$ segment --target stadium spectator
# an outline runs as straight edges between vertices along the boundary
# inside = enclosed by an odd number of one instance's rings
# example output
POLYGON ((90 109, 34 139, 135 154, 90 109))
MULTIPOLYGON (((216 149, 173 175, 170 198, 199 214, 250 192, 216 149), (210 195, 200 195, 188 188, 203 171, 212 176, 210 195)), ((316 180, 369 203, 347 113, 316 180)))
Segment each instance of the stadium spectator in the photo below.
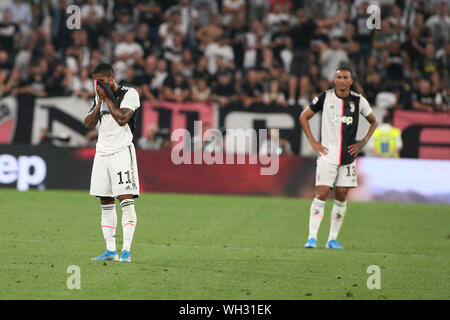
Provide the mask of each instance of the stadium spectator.
POLYGON ((232 20, 236 19, 236 16, 243 15, 245 16, 246 6, 246 1, 244 0, 223 0, 222 3, 222 7, 221 7, 223 15, 223 25, 227 26, 231 25, 230 24, 232 20))
POLYGON ((197 30, 195 35, 198 41, 199 49, 203 51, 209 44, 218 40, 222 36, 224 32, 224 28, 222 26, 222 17, 219 13, 213 17, 209 23, 204 25, 197 30))
POLYGON ((5 8, 2 15, 2 19, 0 23, 0 50, 4 50, 7 52, 13 52, 14 40, 18 34, 19 28, 17 24, 12 22, 12 18, 11 11, 5 8))
POLYGON ((271 37, 269 46, 272 50, 274 54, 274 58, 282 65, 284 70, 288 71, 292 60, 292 52, 288 49, 289 41, 289 32, 290 26, 288 21, 283 20, 280 25, 277 31, 273 32, 271 37))
POLYGON ((86 30, 88 38, 89 47, 92 49, 98 49, 100 45, 101 40, 103 40, 105 31, 104 32, 104 27, 103 20, 96 17, 96 13, 95 10, 90 10, 86 22, 83 22, 84 29, 86 30))
POLYGON ((307 97, 308 87, 309 85, 308 76, 310 60, 310 43, 315 33, 316 28, 326 27, 330 26, 339 21, 343 20, 346 17, 342 15, 334 19, 322 20, 314 20, 313 18, 309 18, 305 10, 299 9, 296 13, 297 20, 296 23, 290 31, 289 47, 293 50, 293 55, 290 72, 291 76, 289 94, 289 105, 294 105, 296 101, 297 87, 299 88, 298 103, 299 105, 308 103, 307 97))
POLYGON ((158 35, 160 39, 161 45, 163 47, 169 47, 173 40, 175 33, 180 33, 184 35, 183 30, 181 24, 180 15, 178 11, 173 10, 170 11, 166 21, 160 24, 158 31, 158 35))
POLYGON ((79 76, 75 76, 71 85, 71 88, 74 94, 84 100, 92 99, 95 95, 95 91, 94 84, 91 78, 87 68, 82 68, 80 71, 79 76))
POLYGON ((173 36, 172 41, 164 46, 162 50, 162 58, 163 58, 170 64, 181 62, 182 58, 183 50, 184 50, 183 43, 184 35, 180 32, 175 32, 173 36))
POLYGON ((247 80, 244 85, 241 95, 241 99, 245 107, 249 107, 256 103, 262 103, 263 101, 264 88, 258 80, 258 74, 254 71, 249 71, 248 73, 247 80))
POLYGON ((43 77, 44 71, 42 67, 44 65, 41 63, 37 63, 32 66, 31 73, 30 77, 20 82, 17 87, 12 90, 12 95, 26 94, 37 97, 46 97, 47 95, 44 78, 43 77))
MULTIPOLYGON (((64 86, 64 82, 66 77, 64 65, 60 64, 56 64, 53 68, 49 68, 47 74, 44 73, 45 79, 45 89, 47 96, 52 97, 62 96, 66 96, 69 94, 68 89, 64 86)), ((42 63, 47 64, 44 60, 42 63)))
POLYGON ((380 29, 375 29, 372 42, 372 49, 373 47, 372 54, 376 56, 377 63, 381 63, 382 56, 386 50, 388 50, 390 43, 393 38, 393 33, 389 19, 382 19, 380 25, 380 29))
POLYGON ((139 13, 139 18, 138 20, 140 24, 144 23, 148 25, 149 29, 149 38, 148 40, 152 43, 159 45, 159 40, 158 31, 159 27, 163 22, 163 12, 161 4, 156 0, 138 0, 137 6, 139 13))
POLYGON ((157 62, 157 57, 154 55, 149 55, 146 59, 144 72, 140 75, 136 81, 136 83, 139 87, 138 91, 141 97, 142 97, 153 102, 156 100, 157 92, 152 85, 152 83, 155 78, 157 62))
POLYGON ((279 79, 272 79, 269 83, 269 87, 267 91, 264 93, 263 100, 264 104, 270 106, 280 106, 285 107, 288 105, 285 93, 280 89, 279 79))
POLYGON ((149 56, 154 50, 154 46, 151 40, 150 39, 150 32, 149 25, 145 23, 140 23, 136 31, 136 35, 135 42, 142 48, 143 52, 142 56, 145 57, 149 56))
POLYGON ((186 102, 191 96, 190 88, 182 72, 178 71, 173 75, 167 77, 164 81, 163 86, 160 92, 161 94, 160 99, 169 101, 174 102, 186 102))
POLYGON ((209 24, 213 17, 218 14, 219 10, 217 0, 192 0, 192 5, 198 12, 198 26, 201 27, 206 25, 209 24))
POLYGON ((132 22, 132 18, 130 13, 127 9, 123 8, 124 9, 117 10, 118 15, 117 22, 114 23, 114 27, 111 35, 114 42, 117 43, 121 42, 124 38, 127 33, 132 32, 134 31, 135 27, 134 23, 132 22))
POLYGON ((412 94, 412 106, 414 110, 432 112, 442 111, 442 98, 440 93, 433 93, 431 90, 431 85, 429 80, 424 78, 420 80, 419 90, 412 94))
POLYGON ((130 31, 125 34, 122 42, 118 43, 114 51, 115 62, 123 61, 128 65, 132 65, 136 63, 144 56, 144 52, 141 46, 135 40, 135 32, 130 31))
POLYGON ((434 43, 438 49, 440 48, 450 41, 450 17, 448 13, 449 8, 446 7, 446 3, 443 1, 436 7, 436 14, 432 15, 427 19, 425 24, 429 29, 433 37, 434 43))
POLYGON ((123 0, 115 0, 113 9, 115 15, 114 20, 120 20, 120 17, 124 15, 128 16, 131 22, 133 14, 134 9, 135 1, 123 0))
POLYGON ((206 48, 204 53, 208 60, 208 72, 212 75, 216 73, 218 68, 217 63, 217 58, 222 58, 224 63, 228 67, 234 67, 233 61, 234 57, 234 53, 229 43, 229 38, 225 35, 223 35, 215 42, 210 43, 206 48))
POLYGON ((51 36, 52 42, 55 46, 55 49, 59 51, 63 51, 69 46, 71 38, 70 35, 70 31, 67 27, 66 22, 67 12, 66 14, 66 9, 68 6, 68 0, 61 0, 51 4, 50 10, 50 19, 52 24, 51 31, 51 36))
POLYGON ((199 14, 196 8, 191 5, 191 0, 178 0, 178 4, 170 7, 167 11, 167 15, 170 16, 172 12, 178 12, 180 16, 180 22, 181 32, 186 35, 190 38, 194 36, 194 31, 197 27, 199 23, 199 14))
POLYGON ((368 148, 373 156, 379 157, 390 158, 398 158, 403 145, 402 139, 401 135, 402 133, 400 129, 396 128, 392 125, 393 121, 392 110, 388 110, 388 111, 384 117, 382 122, 375 130, 373 134, 368 143, 368 148))
POLYGON ((154 78, 152 80, 151 86, 150 88, 159 92, 162 87, 165 80, 169 75, 168 70, 168 66, 166 60, 162 59, 159 59, 157 63, 157 67, 154 78))
POLYGON ((236 92, 234 87, 232 83, 232 79, 230 73, 226 72, 221 72, 223 73, 219 73, 217 77, 218 79, 216 87, 213 90, 213 97, 214 101, 218 103, 219 107, 226 107, 232 102, 236 100, 236 92))
POLYGON ((406 41, 401 44, 401 49, 408 54, 409 60, 413 67, 417 67, 420 61, 422 56, 425 55, 425 47, 426 43, 422 40, 421 41, 419 30, 415 25, 409 29, 409 33, 406 41))
POLYGON ((375 105, 378 93, 384 90, 384 85, 382 81, 382 79, 379 73, 377 72, 372 72, 368 77, 366 82, 364 83, 363 88, 366 99, 369 101, 370 105, 375 105))
POLYGON ((262 62, 264 49, 270 45, 270 39, 268 34, 264 33, 264 27, 262 23, 255 19, 251 24, 251 30, 246 34, 244 46, 244 59, 243 63, 244 71, 245 72, 252 69, 258 68, 262 62))
POLYGON ((405 66, 409 65, 409 60, 407 54, 401 49, 399 40, 395 38, 388 44, 388 51, 384 51, 382 57, 382 69, 385 73, 385 77, 386 84, 390 90, 395 90, 395 88, 399 86, 402 79, 406 76, 405 71, 405 66))
MULTIPOLYGON (((119 84, 122 86, 134 86, 132 85, 136 83, 135 69, 131 66, 127 66, 125 70, 124 76, 123 79, 120 80, 119 84)), ((141 92, 139 92, 139 88, 135 89, 138 91, 141 96, 141 92)))
POLYGON ((389 21, 394 31, 394 33, 401 42, 404 42, 405 37, 406 23, 404 19, 403 20, 402 10, 399 5, 395 5, 391 7, 389 21))
POLYGON ((208 70, 208 59, 206 56, 202 56, 198 59, 197 63, 196 68, 195 68, 193 77, 196 78, 206 78, 208 82, 211 80, 211 75, 208 70))
POLYGON ((343 48, 347 54, 350 60, 357 62, 359 58, 359 45, 357 41, 357 37, 355 32, 355 28, 353 24, 349 23, 348 22, 345 26, 345 30, 344 34, 341 38, 340 36, 341 43, 343 48))
POLYGON ((290 16, 289 12, 285 12, 285 10, 283 10, 284 6, 282 3, 274 3, 272 8, 266 15, 264 19, 264 23, 267 27, 267 30, 273 38, 274 33, 276 33, 280 31, 282 27, 282 25, 289 25, 290 20, 290 16))
POLYGON ((236 15, 233 19, 230 27, 228 27, 230 38, 231 36, 231 44, 233 49, 234 57, 234 63, 236 67, 239 71, 243 69, 244 57, 245 50, 244 45, 245 47, 246 38, 248 30, 246 24, 245 16, 241 15, 236 15))
POLYGON ((355 28, 356 41, 359 47, 358 54, 358 59, 356 62, 358 66, 359 70, 361 70, 365 61, 366 61, 370 54, 372 49, 372 43, 374 32, 374 30, 367 27, 367 19, 371 16, 367 13, 368 3, 364 2, 359 6, 357 8, 357 13, 356 17, 352 21, 355 28))
POLYGON ((158 131, 158 128, 156 124, 148 124, 145 130, 145 135, 138 139, 137 146, 138 148, 146 150, 160 150, 162 147, 163 143, 163 139, 162 137, 157 135, 158 131))
POLYGON ((421 58, 419 62, 419 69, 422 76, 428 78, 426 79, 431 79, 432 75, 438 72, 440 68, 438 61, 436 57, 435 46, 431 43, 427 43, 425 47, 424 54, 421 58))
POLYGON ((247 12, 249 22, 251 23, 256 20, 259 21, 263 21, 266 15, 266 14, 270 8, 270 5, 269 0, 249 0, 247 1, 248 5, 247 12))
POLYGON ((329 81, 331 82, 335 77, 336 69, 341 65, 345 63, 349 62, 349 58, 346 52, 342 49, 341 40, 336 36, 330 39, 330 46, 328 47, 324 46, 322 52, 320 59, 321 71, 321 75, 329 81))
POLYGON ((0 51, 0 98, 9 94, 13 86, 13 79, 14 81, 13 72, 13 66, 12 61, 8 55, 7 51, 1 50, 0 51))
POLYGON ((207 79, 205 78, 197 78, 199 79, 194 79, 195 84, 192 87, 192 99, 193 101, 202 102, 210 102, 212 99, 212 91, 210 87, 208 85, 207 79))
POLYGON ((101 24, 104 22, 105 16, 105 8, 95 0, 87 0, 81 7, 81 15, 82 21, 81 19, 82 24, 84 24, 88 22, 93 22, 96 24, 101 24))
POLYGON ((420 11, 417 11, 415 15, 414 24, 419 30, 420 38, 423 41, 427 43, 433 40, 431 32, 425 23, 425 18, 424 14, 420 11))
POLYGON ((394 92, 396 99, 396 103, 394 106, 395 109, 408 110, 413 110, 412 101, 413 94, 418 90, 420 81, 420 77, 415 77, 412 79, 404 79, 401 84, 394 92))
POLYGON ((29 4, 28 3, 21 0, 11 0, 9 4, 6 6, 6 10, 10 12, 11 14, 11 19, 12 23, 19 25, 22 28, 26 26, 27 27, 32 27, 33 23, 33 18, 31 9, 29 4))

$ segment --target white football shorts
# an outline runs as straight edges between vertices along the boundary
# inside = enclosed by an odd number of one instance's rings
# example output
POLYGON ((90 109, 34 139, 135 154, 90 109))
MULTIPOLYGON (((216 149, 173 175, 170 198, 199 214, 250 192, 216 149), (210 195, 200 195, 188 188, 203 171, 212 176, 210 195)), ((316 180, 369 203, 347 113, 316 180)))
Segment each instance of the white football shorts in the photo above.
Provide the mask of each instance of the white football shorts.
POLYGON ((338 165, 332 164, 320 158, 317 159, 316 174, 316 186, 323 185, 331 187, 357 187, 357 171, 356 160, 349 164, 345 165, 338 165))
POLYGON ((90 190, 90 194, 99 197, 112 197, 116 198, 120 195, 132 194, 135 198, 139 197, 139 183, 136 156, 134 145, 131 144, 124 149, 113 154, 104 156, 95 154, 91 177, 90 190))

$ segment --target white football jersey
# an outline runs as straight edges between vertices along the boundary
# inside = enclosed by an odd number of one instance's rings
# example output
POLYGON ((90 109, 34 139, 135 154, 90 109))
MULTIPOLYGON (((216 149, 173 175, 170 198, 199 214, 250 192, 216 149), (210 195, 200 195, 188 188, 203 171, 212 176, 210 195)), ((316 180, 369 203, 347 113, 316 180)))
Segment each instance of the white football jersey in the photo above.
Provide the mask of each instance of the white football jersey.
POLYGON ((352 163, 355 159, 348 151, 348 147, 352 144, 356 142, 356 137, 360 113, 366 118, 372 111, 367 99, 355 92, 351 91, 349 95, 342 99, 337 96, 334 89, 329 89, 316 97, 311 103, 310 108, 315 112, 322 112, 321 129, 321 144, 328 149, 328 154, 318 156, 331 164, 344 165, 352 163))
MULTIPOLYGON (((134 113, 127 124, 123 126, 119 125, 109 112, 106 102, 103 102, 100 111, 101 116, 98 125, 98 141, 96 145, 96 154, 101 155, 109 155, 120 151, 130 145, 133 140, 133 135, 136 119, 136 113, 134 113)), ((140 106, 140 101, 138 92, 134 88, 121 86, 118 90, 114 92, 121 108, 127 108, 136 111, 140 106)), ((97 104, 98 98, 97 95, 94 99, 94 104, 89 113, 91 113, 97 104)))

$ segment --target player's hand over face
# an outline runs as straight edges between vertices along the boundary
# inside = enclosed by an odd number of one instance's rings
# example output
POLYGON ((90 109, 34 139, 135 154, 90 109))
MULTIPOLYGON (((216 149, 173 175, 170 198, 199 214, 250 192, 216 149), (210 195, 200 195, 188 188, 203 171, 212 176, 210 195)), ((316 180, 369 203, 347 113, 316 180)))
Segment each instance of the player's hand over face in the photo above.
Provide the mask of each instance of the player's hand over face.
POLYGON ((348 147, 348 151, 351 155, 356 156, 358 155, 362 148, 362 143, 360 141, 356 141, 356 142, 348 147))
POLYGON ((105 91, 101 86, 97 85, 96 88, 97 92, 99 96, 102 100, 107 100, 108 98, 108 97, 105 91))
POLYGON ((328 153, 328 149, 321 144, 322 143, 317 142, 312 144, 312 149, 313 147, 314 151, 320 155, 327 155, 328 153))

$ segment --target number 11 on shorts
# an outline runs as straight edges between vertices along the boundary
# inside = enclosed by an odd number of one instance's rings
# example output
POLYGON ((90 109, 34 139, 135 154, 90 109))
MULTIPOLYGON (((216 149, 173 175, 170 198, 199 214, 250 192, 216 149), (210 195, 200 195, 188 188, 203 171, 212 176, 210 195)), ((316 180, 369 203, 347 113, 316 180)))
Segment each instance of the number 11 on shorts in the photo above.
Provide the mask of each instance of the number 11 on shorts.
MULTIPOLYGON (((130 176, 130 171, 128 170, 124 172, 123 172, 127 177, 127 181, 125 183, 131 183, 130 176)), ((117 175, 119 176, 119 180, 118 184, 122 184, 124 183, 122 178, 122 172, 118 172, 117 175)))

